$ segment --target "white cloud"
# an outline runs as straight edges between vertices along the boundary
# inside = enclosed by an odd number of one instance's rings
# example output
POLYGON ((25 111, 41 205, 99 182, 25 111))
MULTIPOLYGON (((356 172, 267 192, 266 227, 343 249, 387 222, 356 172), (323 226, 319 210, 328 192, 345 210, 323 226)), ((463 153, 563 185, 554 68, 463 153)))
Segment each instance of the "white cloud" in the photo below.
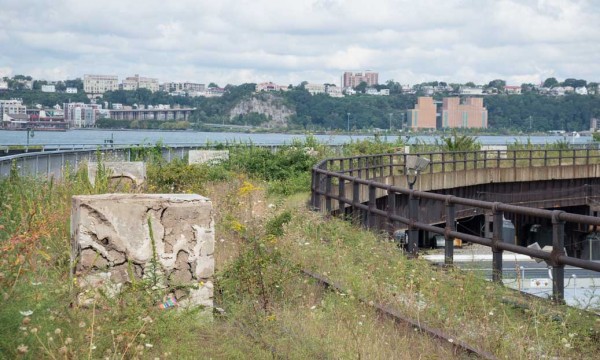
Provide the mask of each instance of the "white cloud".
POLYGON ((238 84, 271 80, 284 84, 296 84, 304 80, 315 82, 338 82, 342 71, 371 69, 380 72, 380 80, 394 79, 403 83, 437 80, 456 82, 473 81, 483 83, 500 77, 510 82, 530 82, 542 80, 547 76, 584 78, 590 81, 598 81, 600 50, 600 4, 593 0, 422 0, 418 2, 407 0, 277 0, 177 0, 114 0, 92 1, 68 0, 3 0, 0 15, 0 67, 19 73, 52 79, 81 77, 85 73, 116 74, 123 77, 135 74, 156 77, 162 81, 181 80, 238 84))

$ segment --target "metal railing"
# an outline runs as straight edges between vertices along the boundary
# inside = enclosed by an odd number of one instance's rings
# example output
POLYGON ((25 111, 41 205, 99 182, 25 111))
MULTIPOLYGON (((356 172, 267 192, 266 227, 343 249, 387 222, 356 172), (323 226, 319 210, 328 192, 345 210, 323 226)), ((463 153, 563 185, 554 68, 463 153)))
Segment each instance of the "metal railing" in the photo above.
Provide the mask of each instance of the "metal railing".
MULTIPOLYGON (((343 215, 347 212, 353 217, 366 215, 366 226, 375 230, 378 216, 384 218, 390 235, 402 225, 408 229, 408 252, 414 256, 418 253, 418 230, 445 236, 445 264, 453 264, 454 238, 490 247, 492 252, 493 281, 502 282, 502 260, 503 250, 544 260, 552 267, 553 298, 557 301, 564 301, 564 266, 568 265, 600 272, 600 263, 567 256, 564 249, 565 223, 569 222, 586 225, 600 226, 600 218, 554 210, 548 210, 458 197, 394 186, 385 183, 386 178, 405 173, 405 165, 408 154, 379 154, 341 158, 326 159, 317 164, 312 171, 311 202, 313 209, 343 215), (552 225, 552 253, 503 242, 502 237, 502 226, 494 226, 492 238, 483 237, 457 231, 456 226, 457 217, 456 207, 461 205, 476 209, 483 213, 491 213, 495 224, 502 224, 505 214, 527 215, 549 220, 552 225), (440 219, 440 223, 446 223, 444 228, 420 221, 418 207, 421 199, 443 203, 445 207, 445 219, 440 219), (396 204, 400 197, 408 198, 408 214, 399 214, 396 204), (376 207, 378 194, 388 197, 386 209, 376 207)), ((587 149, 577 150, 560 149, 554 150, 535 150, 481 151, 455 152, 448 153, 436 152, 418 154, 432 160, 424 173, 437 173, 494 168, 518 168, 531 167, 600 164, 600 151, 587 149)))
MULTIPOLYGON (((43 177, 52 177, 59 179, 63 177, 65 171, 72 171, 78 169, 81 164, 85 162, 96 162, 99 155, 103 161, 130 161, 137 160, 138 155, 143 151, 148 149, 148 147, 103 147, 105 148, 69 150, 36 152, 26 153, 2 157, 0 157, 0 178, 9 176, 14 167, 20 176, 43 177)), ((206 149, 206 146, 183 146, 179 147, 167 147, 161 148, 162 157, 169 162, 174 159, 182 159, 187 156, 190 150, 201 149, 206 149)))
MULTIPOLYGON (((0 157, 0 178, 8 176, 14 166, 20 176, 47 177, 62 178, 66 169, 74 170, 78 168, 82 162, 96 161, 99 154, 103 161, 131 161, 138 160, 139 154, 151 148, 156 148, 156 145, 123 145, 111 144, 107 146, 99 144, 93 147, 85 143, 86 147, 77 149, 77 145, 70 145, 75 148, 71 150, 57 150, 51 151, 47 148, 38 152, 30 152, 0 157)), ((250 146, 264 148, 274 152, 283 147, 288 147, 293 145, 285 144, 225 143, 227 144, 184 144, 164 146, 160 150, 164 159, 168 162, 174 159, 183 159, 188 155, 190 150, 229 149, 250 146)), ((341 145, 327 145, 332 149, 337 150, 341 149, 341 145)))

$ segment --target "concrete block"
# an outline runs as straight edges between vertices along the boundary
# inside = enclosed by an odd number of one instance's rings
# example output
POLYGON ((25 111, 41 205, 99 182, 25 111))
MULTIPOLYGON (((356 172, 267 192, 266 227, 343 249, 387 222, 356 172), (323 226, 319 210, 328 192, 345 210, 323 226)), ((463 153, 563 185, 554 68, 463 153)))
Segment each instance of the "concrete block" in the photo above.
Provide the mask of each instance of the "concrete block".
MULTIPOLYGON (((71 225, 71 253, 72 275, 76 277, 82 293, 103 285, 107 294, 117 293, 126 285, 134 281, 146 281, 148 287, 174 296, 179 306, 193 306, 200 305, 212 307, 212 280, 214 273, 214 228, 212 204, 209 199, 193 194, 105 194, 97 195, 74 196, 72 200, 71 225)), ((79 304, 89 303, 89 299, 79 297, 79 304)))
MULTIPOLYGON (((146 179, 146 168, 144 162, 103 162, 102 164, 109 175, 109 183, 118 187, 125 187, 138 188, 144 184, 146 179)), ((94 162, 90 162, 88 165, 88 178, 92 186, 94 186, 98 170, 98 163, 94 162)))
POLYGON ((190 150, 188 157, 188 162, 191 166, 192 164, 211 163, 229 160, 229 150, 190 150))
POLYGON ((482 151, 488 151, 485 155, 487 159, 493 159, 498 158, 498 154, 501 159, 505 159, 507 158, 507 154, 508 146, 506 145, 482 145, 481 148, 482 151))

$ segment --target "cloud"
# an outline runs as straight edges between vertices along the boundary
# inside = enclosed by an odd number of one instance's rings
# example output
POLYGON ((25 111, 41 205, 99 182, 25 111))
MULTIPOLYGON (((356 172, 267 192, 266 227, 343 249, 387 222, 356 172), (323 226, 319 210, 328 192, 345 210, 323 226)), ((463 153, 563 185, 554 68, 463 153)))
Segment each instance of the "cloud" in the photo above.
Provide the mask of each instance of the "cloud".
POLYGON ((305 1, 277 0, 181 0, 169 2, 162 0, 114 0, 92 1, 66 0, 4 0, 0 16, 0 66, 11 71, 51 79, 80 77, 87 73, 118 74, 121 78, 135 74, 158 78, 162 81, 187 81, 229 83, 257 82, 271 80, 284 84, 296 84, 302 81, 338 83, 342 71, 371 69, 380 72, 380 80, 394 79, 405 84, 435 80, 486 83, 495 78, 505 79, 510 83, 540 81, 550 74, 558 78, 575 77, 598 82, 600 46, 596 36, 600 31, 600 4, 593 0, 449 0, 445 1, 423 0, 418 2, 407 0, 315 0, 305 1))

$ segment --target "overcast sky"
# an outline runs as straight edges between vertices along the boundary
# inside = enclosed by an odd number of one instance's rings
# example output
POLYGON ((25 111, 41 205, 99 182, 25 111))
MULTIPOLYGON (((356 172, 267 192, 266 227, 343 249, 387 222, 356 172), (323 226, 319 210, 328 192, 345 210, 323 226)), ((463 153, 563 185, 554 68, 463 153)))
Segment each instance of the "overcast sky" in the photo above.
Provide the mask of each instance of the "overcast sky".
POLYGON ((513 86, 526 82, 538 83, 549 77, 555 77, 560 81, 571 77, 600 82, 600 0, 267 0, 0 0, 0 76, 30 75, 37 79, 57 80, 81 77, 85 74, 118 74, 119 79, 136 74, 158 78, 160 82, 171 81, 214 82, 220 85, 270 81, 282 84, 298 84, 303 81, 339 84, 342 71, 374 70, 379 72, 380 83, 392 79, 403 84, 413 84, 426 81, 473 82, 481 84, 500 77, 513 86))

